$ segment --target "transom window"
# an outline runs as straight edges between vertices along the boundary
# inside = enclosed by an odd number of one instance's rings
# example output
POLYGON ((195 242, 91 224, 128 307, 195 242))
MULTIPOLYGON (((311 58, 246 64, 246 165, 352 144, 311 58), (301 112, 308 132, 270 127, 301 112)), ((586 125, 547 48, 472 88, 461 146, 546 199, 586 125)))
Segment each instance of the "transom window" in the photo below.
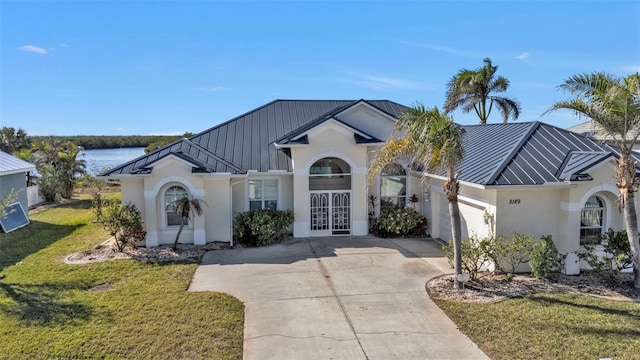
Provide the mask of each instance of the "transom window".
POLYGON ((316 161, 309 169, 309 191, 332 190, 351 190, 351 169, 350 165, 341 159, 333 157, 328 157, 316 161))
POLYGON ((278 179, 270 179, 268 180, 249 180, 249 206, 251 210, 256 209, 266 209, 277 210, 278 192, 278 179))
POLYGON ((600 243, 599 238, 603 229, 604 205, 603 201, 597 196, 591 196, 586 202, 581 214, 580 239, 580 245, 592 245, 600 243))
POLYGON ((175 201, 184 197, 188 196, 186 189, 180 186, 172 186, 164 193, 164 204, 166 216, 166 222, 167 226, 179 226, 182 220, 178 213, 176 213, 175 208, 171 204, 175 201))
POLYGON ((404 208, 406 205, 406 192, 407 180, 406 171, 400 164, 394 163, 388 165, 382 170, 380 178, 380 209, 391 208, 404 208))

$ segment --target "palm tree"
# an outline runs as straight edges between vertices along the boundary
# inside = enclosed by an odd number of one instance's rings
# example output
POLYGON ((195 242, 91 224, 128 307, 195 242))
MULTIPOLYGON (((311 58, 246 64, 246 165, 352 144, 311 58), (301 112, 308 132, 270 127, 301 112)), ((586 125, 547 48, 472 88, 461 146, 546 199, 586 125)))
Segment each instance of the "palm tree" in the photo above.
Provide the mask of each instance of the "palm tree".
POLYGON ((449 207, 452 236, 454 244, 454 267, 456 276, 455 289, 462 289, 462 283, 458 281, 461 270, 461 226, 458 199, 459 182, 455 169, 463 157, 462 139, 464 132, 462 128, 454 123, 452 119, 439 111, 437 107, 426 109, 421 103, 402 114, 396 124, 393 132, 405 134, 398 138, 390 137, 378 150, 368 172, 368 183, 371 184, 384 167, 401 159, 406 159, 412 166, 423 167, 423 178, 427 178, 429 173, 433 173, 443 169, 446 170, 447 179, 444 185, 444 190, 449 202, 449 207))
POLYGON ((631 251, 633 256, 634 278, 634 286, 640 289, 640 247, 636 212, 635 195, 639 180, 636 176, 636 162, 632 156, 632 149, 640 134, 640 73, 636 73, 623 78, 616 77, 605 73, 598 73, 576 75, 566 80, 559 88, 576 96, 568 100, 555 103, 546 113, 560 109, 566 109, 573 110, 576 114, 588 117, 596 124, 598 129, 614 141, 619 153, 616 169, 616 185, 619 190, 620 204, 624 211, 624 217, 631 251))
POLYGON ((61 186, 58 192, 65 198, 71 198, 75 184, 76 175, 81 175, 86 173, 86 161, 82 159, 77 159, 83 149, 70 141, 65 142, 55 139, 48 141, 42 141, 33 145, 36 156, 36 162, 39 172, 47 165, 51 165, 55 174, 61 181, 61 186))
POLYGON ((58 156, 58 163, 57 161, 58 169, 62 173, 63 182, 62 197, 69 199, 72 197, 74 188, 76 184, 76 175, 82 175, 86 173, 86 160, 77 158, 82 149, 79 147, 70 147, 64 152, 60 152, 58 156))
POLYGON ((480 119, 480 124, 485 125, 495 103, 503 118, 503 122, 507 122, 510 116, 516 121, 519 116, 521 109, 519 103, 514 99, 493 95, 495 93, 501 93, 506 91, 509 85, 509 81, 505 78, 501 76, 494 77, 498 67, 493 66, 489 58, 484 58, 485 65, 475 70, 463 69, 450 79, 447 85, 446 100, 444 106, 445 113, 448 114, 461 106, 464 113, 469 113, 473 108, 480 119))
POLYGON ((173 249, 176 250, 180 235, 184 227, 189 221, 191 212, 195 213, 196 216, 201 216, 203 212, 203 205, 209 206, 205 201, 200 199, 190 198, 188 196, 184 196, 169 204, 167 207, 170 207, 180 216, 181 220, 180 227, 177 234, 173 245, 173 249))

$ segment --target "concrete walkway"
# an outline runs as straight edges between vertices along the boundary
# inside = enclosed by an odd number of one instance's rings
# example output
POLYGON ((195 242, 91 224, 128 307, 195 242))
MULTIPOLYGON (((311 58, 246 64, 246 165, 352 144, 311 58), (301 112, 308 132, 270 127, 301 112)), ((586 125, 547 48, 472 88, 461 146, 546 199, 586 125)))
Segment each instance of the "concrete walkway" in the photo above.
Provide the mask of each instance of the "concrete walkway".
POLYGON ((297 239, 269 247, 213 251, 206 254, 192 281, 189 291, 214 291, 228 293, 245 302, 244 360, 260 359, 371 359, 488 359, 429 298, 424 287, 426 281, 435 276, 451 271, 438 244, 431 240, 397 239, 388 240, 369 237, 334 237, 326 238, 297 239))

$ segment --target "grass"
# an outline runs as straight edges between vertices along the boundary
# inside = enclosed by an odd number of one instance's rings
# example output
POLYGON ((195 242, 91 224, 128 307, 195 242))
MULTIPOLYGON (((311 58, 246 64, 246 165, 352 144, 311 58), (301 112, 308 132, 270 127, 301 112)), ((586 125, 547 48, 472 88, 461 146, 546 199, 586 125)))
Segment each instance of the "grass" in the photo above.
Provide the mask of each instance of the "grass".
POLYGON ((516 299, 512 299, 492 304, 469 304, 443 300, 435 300, 439 307, 490 357, 495 360, 504 359, 592 359, 609 358, 618 360, 627 359, 640 359, 640 303, 615 301, 581 295, 540 293, 516 299))
POLYGON ((90 208, 90 201, 86 199, 31 215, 31 225, 8 234, 0 234, 0 354, 0 358, 20 359, 43 358, 172 359, 242 359, 242 351, 244 307, 240 301, 228 295, 210 292, 190 293, 186 291, 197 264, 150 264, 129 260, 121 260, 85 265, 66 265, 61 262, 66 255, 88 249, 107 239, 109 235, 99 224, 91 223, 94 217, 90 208), (101 284, 111 284, 114 289, 95 292, 88 289, 101 284))

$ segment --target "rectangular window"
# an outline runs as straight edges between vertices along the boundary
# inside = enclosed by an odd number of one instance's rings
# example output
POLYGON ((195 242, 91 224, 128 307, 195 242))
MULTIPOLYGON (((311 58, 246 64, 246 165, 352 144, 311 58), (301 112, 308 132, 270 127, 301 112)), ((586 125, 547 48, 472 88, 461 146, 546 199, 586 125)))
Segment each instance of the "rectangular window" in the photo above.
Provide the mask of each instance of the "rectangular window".
POLYGON ((394 208, 398 207, 403 208, 406 206, 406 176, 381 176, 380 200, 381 210, 387 208, 394 208))
POLYGON ((275 210, 279 207, 277 205, 278 195, 278 180, 274 179, 268 180, 249 180, 249 206, 250 210, 257 209, 268 209, 275 210))

